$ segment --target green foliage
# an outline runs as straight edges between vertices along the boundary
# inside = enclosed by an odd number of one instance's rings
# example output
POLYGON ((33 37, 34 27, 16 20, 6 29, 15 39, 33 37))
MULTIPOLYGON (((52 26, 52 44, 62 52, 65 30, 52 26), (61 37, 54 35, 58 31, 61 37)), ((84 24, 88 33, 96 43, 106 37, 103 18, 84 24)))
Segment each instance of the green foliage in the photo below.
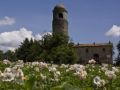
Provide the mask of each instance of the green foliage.
POLYGON ((120 42, 119 40, 117 47, 119 54, 120 52, 120 42))
POLYGON ((75 60, 77 59, 77 55, 72 47, 67 46, 63 45, 62 45, 60 46, 59 46, 55 48, 53 48, 51 54, 50 54, 52 57, 52 61, 53 59, 54 63, 61 64, 65 63, 66 64, 71 64, 77 62, 75 60))
POLYGON ((28 56, 27 55, 28 60, 37 61, 39 61, 40 60, 39 56, 41 53, 41 49, 42 51, 40 44, 38 43, 40 42, 35 40, 29 49, 29 53, 30 52, 28 56))
POLYGON ((3 55, 4 55, 2 50, 0 50, 0 60, 3 60, 3 55))
POLYGON ((16 61, 17 59, 14 51, 13 53, 11 50, 8 50, 8 51, 4 53, 4 59, 6 59, 12 61, 16 61))
POLYGON ((35 76, 32 75, 32 73, 29 77, 29 79, 25 81, 25 82, 24 86, 25 90, 34 90, 33 87, 35 80, 35 76))
POLYGON ((120 40, 117 45, 118 54, 117 58, 116 62, 117 60, 117 65, 120 65, 120 40))
POLYGON ((29 53, 29 49, 32 43, 31 44, 27 38, 23 41, 24 42, 20 44, 22 45, 16 50, 16 55, 18 59, 22 60, 27 61, 28 58, 26 57, 28 56, 30 52, 29 53))
POLYGON ((33 61, 37 60, 39 55, 41 51, 39 42, 35 40, 36 41, 31 40, 33 39, 29 40, 26 38, 23 42, 22 44, 21 42, 21 46, 16 50, 16 55, 18 59, 23 60, 26 62, 29 61, 33 61))
POLYGON ((66 82, 62 83, 61 85, 57 86, 54 87, 49 90, 80 90, 80 88, 76 86, 74 86, 66 82))
POLYGON ((41 59, 43 59, 43 61, 51 63, 49 62, 51 62, 59 64, 66 63, 66 64, 69 63, 74 63, 77 58, 77 56, 71 44, 70 46, 68 42, 68 37, 67 37, 63 35, 58 34, 53 36, 48 35, 44 36, 42 40, 41 39, 41 44, 42 50, 43 50, 41 55, 40 56, 41 59))
POLYGON ((12 61, 16 61, 17 59, 15 54, 16 53, 12 51, 10 50, 9 50, 5 52, 4 52, 0 50, 0 60, 8 59, 8 60, 12 61))

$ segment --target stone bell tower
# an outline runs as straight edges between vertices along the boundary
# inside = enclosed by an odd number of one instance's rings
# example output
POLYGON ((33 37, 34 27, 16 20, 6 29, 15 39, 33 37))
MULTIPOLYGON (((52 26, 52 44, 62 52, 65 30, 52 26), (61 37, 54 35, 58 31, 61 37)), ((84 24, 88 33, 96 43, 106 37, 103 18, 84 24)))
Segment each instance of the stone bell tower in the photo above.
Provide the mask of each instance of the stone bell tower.
POLYGON ((66 9, 65 9, 64 5, 56 5, 53 10, 53 19, 52 24, 53 34, 63 34, 67 36, 68 36, 68 25, 67 14, 68 14, 66 9))

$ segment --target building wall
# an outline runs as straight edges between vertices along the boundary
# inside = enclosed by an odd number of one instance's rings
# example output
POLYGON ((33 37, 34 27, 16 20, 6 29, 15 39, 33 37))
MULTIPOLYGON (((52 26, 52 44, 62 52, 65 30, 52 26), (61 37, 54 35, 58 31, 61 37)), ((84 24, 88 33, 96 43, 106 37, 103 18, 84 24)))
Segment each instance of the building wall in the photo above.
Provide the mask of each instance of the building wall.
POLYGON ((89 46, 81 46, 75 47, 77 53, 79 58, 79 62, 82 63, 86 63, 84 64, 89 63, 87 62, 91 59, 95 59, 97 62, 98 63, 107 63, 112 64, 112 45, 105 45, 95 46, 91 46, 87 45, 89 46))

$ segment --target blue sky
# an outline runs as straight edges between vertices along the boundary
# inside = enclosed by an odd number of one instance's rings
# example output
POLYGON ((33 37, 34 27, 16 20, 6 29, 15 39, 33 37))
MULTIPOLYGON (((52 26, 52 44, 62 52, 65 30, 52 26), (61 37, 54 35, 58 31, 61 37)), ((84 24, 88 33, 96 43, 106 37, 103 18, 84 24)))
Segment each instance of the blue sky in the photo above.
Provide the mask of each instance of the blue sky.
MULTIPOLYGON (((0 0, 0 21, 5 20, 6 20, 5 16, 6 17, 11 20, 11 19, 14 21, 10 23, 12 24, 7 24, 5 23, 1 25, 0 26, 0 35, 6 33, 4 32, 20 31, 23 26, 25 30, 32 31, 33 35, 39 34, 43 34, 41 33, 52 31, 52 11, 55 5, 63 3, 68 11, 69 27, 69 34, 72 39, 75 43, 79 42, 80 43, 91 43, 96 42, 98 43, 112 41, 115 46, 120 38, 120 0, 0 0), (106 33, 106 32, 110 31, 111 30, 107 36, 106 33)), ((3 39, 4 35, 2 36, 0 36, 2 39, 0 39, 1 40, 3 39)), ((4 45, 3 41, 2 44, 0 43, 2 45, 4 45)))

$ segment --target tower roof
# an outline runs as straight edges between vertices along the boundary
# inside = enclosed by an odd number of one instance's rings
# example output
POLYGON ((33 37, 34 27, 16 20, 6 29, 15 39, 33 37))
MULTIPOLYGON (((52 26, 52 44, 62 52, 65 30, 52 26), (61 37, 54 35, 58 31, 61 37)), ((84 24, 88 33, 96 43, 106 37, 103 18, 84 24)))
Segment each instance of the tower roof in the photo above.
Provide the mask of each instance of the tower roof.
POLYGON ((67 11, 64 6, 63 4, 59 4, 55 6, 53 11, 57 11, 59 10, 62 11, 60 10, 65 11, 67 12, 67 11))
POLYGON ((63 4, 59 4, 54 7, 58 8, 65 8, 63 4))

